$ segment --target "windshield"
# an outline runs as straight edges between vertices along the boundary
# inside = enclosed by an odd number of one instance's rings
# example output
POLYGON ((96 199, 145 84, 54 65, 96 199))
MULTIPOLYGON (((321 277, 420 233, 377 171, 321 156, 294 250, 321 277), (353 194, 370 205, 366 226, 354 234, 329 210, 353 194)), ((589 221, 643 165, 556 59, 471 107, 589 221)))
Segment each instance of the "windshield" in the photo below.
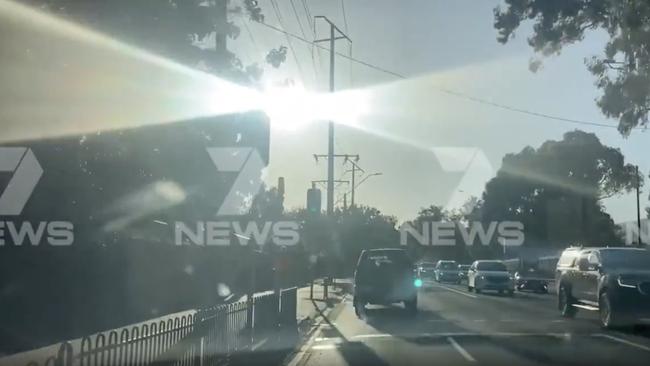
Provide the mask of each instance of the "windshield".
POLYGON ((646 270, 650 271, 650 253, 646 251, 608 250, 602 250, 600 253, 603 265, 606 267, 622 269, 641 270, 646 270))
POLYGON ((497 262, 482 262, 477 264, 477 270, 482 271, 507 271, 506 267, 503 263, 497 262))
POLYGON ((648 249, 650 237, 650 0, 0 0, 0 366, 295 365, 644 365, 650 357, 650 290, 648 249))

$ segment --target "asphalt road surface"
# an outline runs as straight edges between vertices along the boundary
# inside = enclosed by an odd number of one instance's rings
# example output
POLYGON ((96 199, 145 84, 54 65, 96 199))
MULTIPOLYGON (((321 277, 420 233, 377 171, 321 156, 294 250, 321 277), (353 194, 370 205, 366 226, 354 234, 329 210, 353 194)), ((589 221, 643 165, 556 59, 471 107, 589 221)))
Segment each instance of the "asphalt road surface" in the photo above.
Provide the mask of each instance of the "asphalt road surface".
POLYGON ((562 319, 556 308, 555 295, 516 292, 513 298, 490 293, 477 294, 468 292, 465 286, 426 282, 419 295, 418 316, 408 316, 399 305, 390 307, 368 306, 363 319, 357 319, 349 297, 321 323, 301 350, 289 362, 289 366, 350 365, 650 365, 650 337, 647 330, 623 332, 601 330, 595 312, 580 311, 575 319, 562 319))

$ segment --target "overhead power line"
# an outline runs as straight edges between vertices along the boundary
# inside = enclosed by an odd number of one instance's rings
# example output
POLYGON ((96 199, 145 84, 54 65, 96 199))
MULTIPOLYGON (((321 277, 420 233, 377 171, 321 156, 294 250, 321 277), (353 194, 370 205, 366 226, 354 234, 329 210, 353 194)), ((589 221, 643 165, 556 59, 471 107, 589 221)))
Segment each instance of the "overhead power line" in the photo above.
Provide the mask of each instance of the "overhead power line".
POLYGON ((343 14, 344 25, 346 33, 348 32, 348 24, 346 12, 345 5, 345 0, 341 0, 342 16, 343 14))
MULTIPOLYGON (((296 64, 301 80, 305 80, 303 71, 296 52, 291 41, 290 37, 293 37, 293 34, 284 30, 285 26, 284 25, 283 18, 279 6, 276 2, 276 0, 271 0, 272 6, 274 10, 277 19, 282 29, 276 28, 277 30, 282 32, 285 36, 290 50, 293 55, 294 61, 296 64)), ((267 24, 265 23, 259 23, 262 24, 267 24)))
POLYGON ((296 18, 296 20, 299 26, 301 33, 303 37, 306 37, 306 34, 302 25, 302 23, 299 16, 293 0, 290 0, 290 3, 293 10, 293 12, 296 18))
MULTIPOLYGON (((518 113, 567 123, 597 127, 612 128, 617 129, 618 126, 610 124, 582 120, 563 117, 512 106, 491 101, 486 99, 473 96, 460 92, 444 88, 436 87, 437 91, 473 102, 486 105, 505 110, 518 113)), ((337 52, 334 53, 338 56, 347 59, 353 62, 381 72, 401 79, 408 79, 405 75, 395 72, 374 64, 337 52)), ((266 23, 259 23, 278 32, 284 33, 288 36, 310 44, 318 48, 323 49, 329 52, 328 48, 319 44, 306 39, 297 35, 290 33, 266 23)), ((633 129, 644 129, 641 127, 636 127, 633 129)))

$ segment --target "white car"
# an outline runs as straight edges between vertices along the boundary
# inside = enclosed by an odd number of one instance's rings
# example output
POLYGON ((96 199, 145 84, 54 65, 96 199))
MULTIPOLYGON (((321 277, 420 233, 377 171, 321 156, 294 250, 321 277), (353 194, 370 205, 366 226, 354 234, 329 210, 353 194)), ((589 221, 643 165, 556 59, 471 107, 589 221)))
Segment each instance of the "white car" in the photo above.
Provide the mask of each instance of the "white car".
POLYGON ((514 295, 515 283, 514 277, 508 272, 507 268, 503 262, 495 260, 476 260, 470 267, 468 271, 468 291, 475 291, 477 294, 484 290, 493 290, 497 291, 501 294, 505 292, 510 296, 514 295))

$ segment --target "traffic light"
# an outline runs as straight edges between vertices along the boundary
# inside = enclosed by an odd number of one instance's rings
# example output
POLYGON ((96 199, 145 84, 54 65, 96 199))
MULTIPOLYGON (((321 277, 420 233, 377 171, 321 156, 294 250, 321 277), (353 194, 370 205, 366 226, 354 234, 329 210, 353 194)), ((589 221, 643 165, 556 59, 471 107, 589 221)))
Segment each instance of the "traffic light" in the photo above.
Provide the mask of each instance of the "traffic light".
POLYGON ((307 210, 309 213, 318 214, 321 212, 321 201, 322 201, 320 189, 313 187, 307 190, 307 210))

